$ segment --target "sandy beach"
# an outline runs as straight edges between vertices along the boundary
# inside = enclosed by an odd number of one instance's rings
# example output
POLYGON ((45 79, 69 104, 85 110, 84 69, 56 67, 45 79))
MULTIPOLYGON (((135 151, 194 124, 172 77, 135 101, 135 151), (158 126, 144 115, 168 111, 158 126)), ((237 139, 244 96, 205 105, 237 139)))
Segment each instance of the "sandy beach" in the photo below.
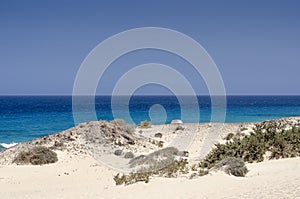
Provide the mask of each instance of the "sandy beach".
MULTIPOLYGON (((300 183, 300 157, 275 160, 267 160, 257 163, 247 163, 246 165, 249 171, 245 177, 240 177, 230 176, 221 171, 212 171, 207 175, 193 179, 188 179, 184 176, 180 176, 176 178, 172 178, 152 177, 149 183, 140 182, 126 186, 116 186, 113 177, 118 171, 108 167, 98 161, 80 144, 79 139, 70 141, 65 149, 61 150, 55 149, 59 159, 56 163, 44 165, 18 165, 11 162, 12 158, 8 157, 13 155, 19 150, 26 145, 31 145, 38 141, 45 140, 43 137, 22 145, 18 145, 0 153, 1 160, 0 173, 0 194, 1 198, 109 198, 220 198, 300 198, 300 192, 298 187, 300 183)), ((207 123, 205 124, 184 124, 186 129, 190 129, 194 127, 198 129, 195 140, 190 147, 190 161, 194 160, 197 153, 197 146, 201 145, 205 132, 212 125, 207 123)), ((251 123, 236 123, 232 124, 224 124, 225 128, 220 137, 219 142, 223 142, 222 137, 230 132, 236 132, 243 127, 254 125, 251 123)), ((59 139, 63 139, 63 135, 73 130, 71 129, 60 133, 48 136, 44 144, 51 144, 49 140, 53 141, 59 139)), ((164 125, 164 130, 159 126, 153 126, 146 130, 149 134, 156 132, 158 127, 166 136, 165 132, 170 131, 170 125, 164 125)))
POLYGON ((150 183, 139 183, 128 186, 116 186, 112 178, 115 172, 101 165, 93 159, 89 157, 65 157, 67 158, 53 165, 39 166, 5 166, 0 169, 0 190, 1 198, 296 198, 300 196, 299 186, 300 182, 300 158, 275 160, 259 163, 247 164, 250 171, 245 178, 240 178, 227 175, 223 173, 215 173, 193 180, 188 180, 184 178, 171 179, 161 178, 152 179, 150 183))

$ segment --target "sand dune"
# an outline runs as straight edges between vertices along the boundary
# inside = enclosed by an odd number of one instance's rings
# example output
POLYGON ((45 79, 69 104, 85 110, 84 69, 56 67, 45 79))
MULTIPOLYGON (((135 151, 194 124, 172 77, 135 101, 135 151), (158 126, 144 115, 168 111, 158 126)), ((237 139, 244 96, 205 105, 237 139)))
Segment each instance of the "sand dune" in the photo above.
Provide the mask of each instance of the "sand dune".
POLYGON ((116 172, 100 164, 92 158, 87 156, 83 157, 74 156, 62 157, 68 155, 61 153, 59 158, 63 160, 51 165, 39 166, 3 166, 0 170, 0 192, 1 198, 88 198, 179 198, 265 198, 300 198, 300 158, 273 160, 259 163, 247 164, 250 171, 245 178, 229 176, 221 172, 213 173, 203 177, 191 180, 184 178, 152 178, 150 183, 139 183, 127 186, 116 186, 112 178, 116 172))
MULTIPOLYGON (((152 177, 150 183, 145 183, 141 182, 127 186, 116 186, 113 177, 118 171, 111 169, 93 158, 75 138, 69 136, 72 129, 58 134, 49 136, 46 138, 41 138, 14 147, 5 151, 0 154, 0 198, 69 198, 178 198, 278 198, 300 198, 300 158, 295 158, 275 160, 270 160, 258 163, 247 164, 249 171, 245 177, 238 177, 230 176, 220 171, 212 171, 208 175, 194 179, 187 179, 186 177, 170 178, 166 178, 152 177), (64 150, 54 149, 58 156, 59 161, 53 164, 40 166, 26 165, 18 165, 9 163, 13 158, 14 153, 31 145, 44 141, 46 145, 55 141, 55 139, 69 140, 64 150)), ((189 148, 190 156, 190 161, 194 161, 199 151, 199 146, 203 143, 203 139, 211 126, 211 124, 185 124, 185 129, 197 129, 197 133, 194 141, 189 148)), ((241 127, 254 125, 250 123, 246 124, 225 124, 224 132, 220 134, 219 142, 222 142, 222 136, 229 132, 237 132, 241 127)), ((173 127, 169 125, 162 126, 155 126, 150 129, 145 130, 145 134, 153 134, 159 129, 166 135, 173 127)), ((167 143, 168 139, 174 135, 172 131, 169 138, 165 138, 167 143)), ((70 134, 73 136, 79 136, 76 134, 70 134)))

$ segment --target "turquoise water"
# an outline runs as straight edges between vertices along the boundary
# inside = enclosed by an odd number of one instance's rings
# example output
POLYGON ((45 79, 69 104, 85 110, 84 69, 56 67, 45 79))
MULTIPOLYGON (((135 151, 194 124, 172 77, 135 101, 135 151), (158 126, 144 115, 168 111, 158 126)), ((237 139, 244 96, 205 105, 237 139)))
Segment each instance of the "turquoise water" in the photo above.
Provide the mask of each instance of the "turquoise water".
MULTIPOLYGON (((34 138, 46 135, 64 130, 74 126, 72 111, 72 96, 2 96, 0 99, 0 143, 10 143, 27 141, 34 138)), ((300 116, 300 96, 227 96, 226 122, 251 122, 293 116, 300 116)), ((150 120, 149 110, 153 105, 158 104, 164 107, 166 115, 166 123, 170 123, 171 120, 180 118, 182 112, 179 102, 175 96, 133 96, 130 100, 129 107, 130 115, 133 121, 137 124, 141 121, 150 120)), ((111 98, 108 96, 97 96, 95 99, 95 107, 97 114, 99 120, 110 120, 114 119, 111 108, 111 98)), ((211 100, 209 96, 198 96, 198 101, 200 108, 200 118, 199 122, 209 122, 211 117, 211 100)), ((186 112, 190 113, 190 117, 186 118, 184 122, 195 122, 193 106, 195 102, 186 97, 185 103, 188 104, 186 112)), ((154 123, 160 123, 157 117, 161 117, 160 113, 155 115, 154 113, 151 118, 154 123)), ((123 106, 122 96, 120 99, 120 106, 116 106, 121 112, 127 107, 123 106)), ((83 117, 82 121, 86 121, 83 117)))

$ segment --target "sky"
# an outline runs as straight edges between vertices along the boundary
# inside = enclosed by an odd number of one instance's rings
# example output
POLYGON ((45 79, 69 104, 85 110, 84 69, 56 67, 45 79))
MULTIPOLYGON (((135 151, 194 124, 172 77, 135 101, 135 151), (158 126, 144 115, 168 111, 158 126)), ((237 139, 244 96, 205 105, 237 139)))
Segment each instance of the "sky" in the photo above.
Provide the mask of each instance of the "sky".
MULTIPOLYGON (((168 0, 164 1, 155 0, 147 1, 132 0, 124 1, 113 1, 30 0, 0 0, 0 95, 71 95, 76 76, 81 64, 88 54, 101 42, 113 35, 133 28, 148 27, 160 27, 172 29, 188 35, 204 47, 216 64, 221 74, 227 94, 232 95, 300 95, 300 71, 300 1, 255 0, 199 1, 168 0)), ((195 74, 190 65, 174 55, 156 50, 146 50, 139 52, 133 52, 115 61, 98 84, 97 94, 110 94, 117 80, 128 70, 138 64, 157 62, 167 64, 186 76, 197 94, 207 94, 207 89, 202 77, 195 74)), ((149 85, 140 88, 137 92, 141 94, 163 94, 169 92, 167 88, 162 88, 156 85, 149 85)))

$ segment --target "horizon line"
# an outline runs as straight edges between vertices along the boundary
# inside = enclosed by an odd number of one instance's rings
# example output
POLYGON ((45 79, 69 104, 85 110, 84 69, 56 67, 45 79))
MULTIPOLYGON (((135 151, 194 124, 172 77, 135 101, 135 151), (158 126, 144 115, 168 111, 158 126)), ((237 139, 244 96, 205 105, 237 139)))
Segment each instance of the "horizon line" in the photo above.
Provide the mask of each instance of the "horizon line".
MULTIPOLYGON (((30 97, 31 96, 50 96, 48 97, 54 96, 52 97, 59 96, 64 96, 68 97, 79 96, 92 96, 99 97, 104 96, 102 97, 114 96, 112 95, 107 94, 93 95, 81 95, 63 94, 0 94, 0 97, 5 97, 14 96, 18 97, 18 96, 22 97, 22 96, 26 97, 26 96, 30 97)), ((300 96, 300 94, 234 94, 218 95, 200 94, 195 95, 198 96, 300 96)), ((196 96, 194 95, 181 95, 163 94, 137 94, 135 95, 113 95, 116 96, 156 96, 175 96, 173 97, 180 96, 196 96)))

